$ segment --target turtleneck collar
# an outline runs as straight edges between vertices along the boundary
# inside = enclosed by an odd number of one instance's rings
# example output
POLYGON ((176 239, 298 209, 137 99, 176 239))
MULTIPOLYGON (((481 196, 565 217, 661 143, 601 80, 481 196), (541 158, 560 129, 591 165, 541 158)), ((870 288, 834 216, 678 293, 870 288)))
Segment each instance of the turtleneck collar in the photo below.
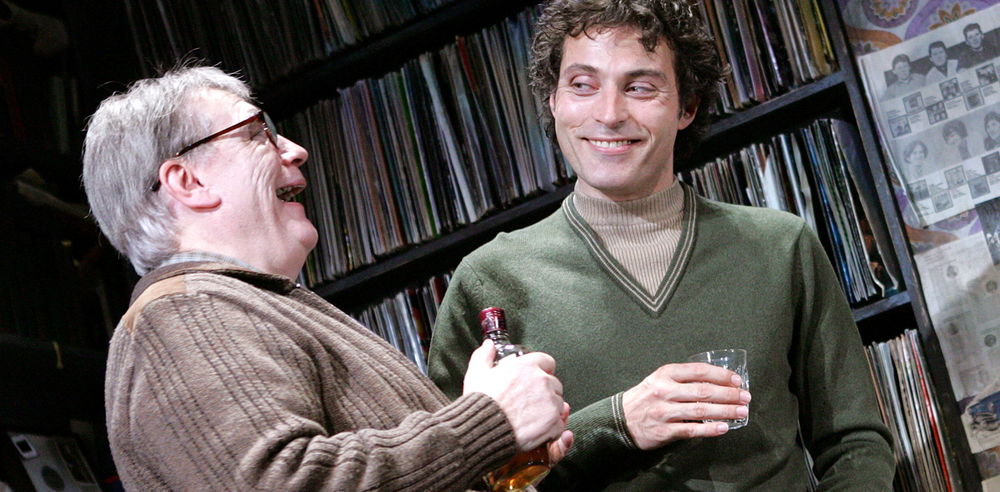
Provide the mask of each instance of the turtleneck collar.
POLYGON ((684 195, 680 183, 675 179, 673 183, 665 189, 645 197, 629 201, 617 202, 606 199, 586 195, 581 192, 579 184, 575 187, 574 200, 573 204, 582 218, 592 227, 597 228, 604 226, 625 226, 642 224, 670 222, 679 224, 684 206, 684 195))

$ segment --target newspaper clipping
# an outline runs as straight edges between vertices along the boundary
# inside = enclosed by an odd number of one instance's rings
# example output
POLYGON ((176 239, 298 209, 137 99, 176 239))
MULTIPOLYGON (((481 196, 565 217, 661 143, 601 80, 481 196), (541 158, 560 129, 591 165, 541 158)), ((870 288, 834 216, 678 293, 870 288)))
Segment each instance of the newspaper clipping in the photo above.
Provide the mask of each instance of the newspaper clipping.
POLYGON ((997 419, 997 413, 1000 409, 1000 301, 1000 273, 988 256, 980 254, 985 245, 983 235, 974 235, 943 245, 917 256, 916 260, 926 285, 925 290, 929 311, 948 365, 952 386, 963 410, 962 416, 971 450, 977 453, 1000 445, 1000 423, 997 419))
POLYGON ((908 194, 923 225, 931 224, 971 209, 978 204, 1000 196, 1000 58, 1000 10, 993 7, 883 50, 863 56, 859 60, 884 143, 900 182, 905 183, 908 194))
POLYGON ((869 99, 891 167, 904 189, 922 228, 961 215, 978 217, 981 226, 968 229, 968 234, 915 255, 929 311, 943 351, 970 447, 983 469, 1000 464, 1000 282, 1000 87, 1000 5, 976 12, 924 34, 858 59, 869 99))

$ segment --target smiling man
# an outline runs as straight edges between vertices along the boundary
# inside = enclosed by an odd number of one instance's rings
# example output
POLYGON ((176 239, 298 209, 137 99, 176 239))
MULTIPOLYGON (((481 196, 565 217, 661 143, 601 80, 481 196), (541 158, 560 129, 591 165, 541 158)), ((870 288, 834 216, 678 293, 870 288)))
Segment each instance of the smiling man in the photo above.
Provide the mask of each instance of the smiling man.
POLYGON ((142 277, 111 342, 106 380, 107 427, 115 463, 126 489, 136 491, 292 490, 393 491, 463 490, 481 484, 481 476, 507 462, 516 453, 547 443, 556 462, 571 444, 572 434, 565 430, 566 408, 551 356, 536 352, 493 368, 494 347, 485 343, 471 358, 462 396, 451 402, 410 361, 369 330, 294 281, 317 240, 317 232, 293 197, 307 185, 301 169, 308 156, 304 148, 277 134, 268 116, 250 102, 248 86, 214 67, 187 67, 135 83, 128 91, 105 100, 90 120, 85 141, 84 184, 94 215, 112 244, 129 258, 142 277))
POLYGON ((894 466, 888 431, 880 420, 873 388, 856 324, 824 250, 813 231, 797 216, 767 209, 735 206, 705 200, 674 178, 675 163, 689 155, 706 124, 723 72, 712 40, 685 0, 553 0, 544 7, 533 43, 532 85, 550 109, 543 122, 578 177, 574 190, 558 211, 533 226, 498 237, 466 257, 455 271, 433 329, 429 373, 449 396, 459 397, 466 358, 478 345, 477 311, 490 305, 507 309, 508 327, 516 342, 555 356, 566 399, 574 410, 568 423, 576 444, 540 486, 540 490, 717 491, 805 491, 808 478, 804 447, 812 454, 822 490, 891 491, 894 466), (692 353, 725 348, 747 349, 752 401, 734 373, 705 364, 685 362, 692 353), (741 418, 749 413, 749 425, 732 430, 718 420, 741 418))
POLYGON ((925 76, 926 83, 937 83, 948 79, 955 76, 958 66, 958 61, 948 57, 948 52, 945 43, 939 39, 929 44, 928 49, 928 58, 931 63, 925 76))
POLYGON ((997 49, 992 40, 984 34, 978 23, 970 23, 963 28, 963 34, 965 38, 965 43, 960 45, 957 58, 957 70, 961 71, 972 68, 991 60, 999 55, 997 49))

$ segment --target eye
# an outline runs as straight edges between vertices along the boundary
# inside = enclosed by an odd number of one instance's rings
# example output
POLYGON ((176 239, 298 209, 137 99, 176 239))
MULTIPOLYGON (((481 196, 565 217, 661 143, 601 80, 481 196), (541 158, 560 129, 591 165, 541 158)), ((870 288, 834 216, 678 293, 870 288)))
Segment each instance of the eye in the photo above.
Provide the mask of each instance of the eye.
POLYGON ((267 142, 267 137, 262 125, 258 121, 248 125, 248 136, 250 140, 260 142, 267 142))
POLYGON ((629 85, 625 88, 625 92, 630 95, 641 97, 648 97, 654 95, 658 92, 655 87, 647 83, 634 83, 629 85))
POLYGON ((597 89, 596 82, 589 77, 578 76, 571 79, 568 85, 575 94, 585 95, 594 93, 597 89))

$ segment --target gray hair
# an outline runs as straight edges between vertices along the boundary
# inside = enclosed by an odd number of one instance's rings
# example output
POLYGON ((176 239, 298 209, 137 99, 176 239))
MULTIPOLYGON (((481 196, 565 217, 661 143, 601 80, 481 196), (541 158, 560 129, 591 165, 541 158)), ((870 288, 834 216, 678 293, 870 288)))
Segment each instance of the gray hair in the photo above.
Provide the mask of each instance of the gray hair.
MULTIPOLYGON (((140 80, 132 84, 126 92, 113 95, 102 102, 88 123, 84 145, 83 162, 83 183, 93 215, 112 245, 129 259, 141 276, 178 251, 178 244, 173 216, 159 194, 149 190, 156 181, 160 165, 183 147, 209 133, 210 117, 197 114, 197 98, 204 90, 215 89, 227 92, 245 100, 250 101, 250 88, 245 82, 214 67, 198 66, 180 66, 159 77, 140 80)), ((190 158, 191 153, 180 158, 190 158)))

